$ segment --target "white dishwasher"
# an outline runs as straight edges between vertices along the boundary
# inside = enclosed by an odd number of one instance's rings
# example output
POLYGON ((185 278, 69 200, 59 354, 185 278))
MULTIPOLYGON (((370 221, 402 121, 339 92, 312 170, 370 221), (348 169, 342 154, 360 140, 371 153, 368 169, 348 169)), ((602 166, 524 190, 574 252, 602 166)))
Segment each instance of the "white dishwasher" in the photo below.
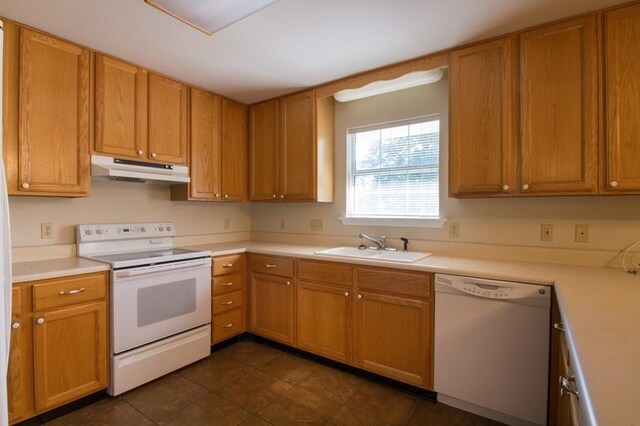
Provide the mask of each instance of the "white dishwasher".
POLYGON ((434 389, 438 394, 438 401, 471 412, 511 425, 545 425, 547 418, 547 405, 551 288, 547 286, 437 274, 435 285, 435 310, 434 389))

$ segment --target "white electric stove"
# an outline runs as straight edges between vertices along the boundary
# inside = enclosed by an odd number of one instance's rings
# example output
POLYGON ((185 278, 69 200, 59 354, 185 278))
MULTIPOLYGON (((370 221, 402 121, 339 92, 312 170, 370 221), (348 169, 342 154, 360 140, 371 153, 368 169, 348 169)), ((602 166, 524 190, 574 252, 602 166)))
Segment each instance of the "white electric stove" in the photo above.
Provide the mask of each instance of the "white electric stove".
POLYGON ((210 354, 211 295, 210 291, 211 269, 211 251, 198 251, 173 248, 174 226, 172 222, 157 223, 91 224, 77 225, 78 256, 111 264, 110 308, 111 318, 111 384, 108 392, 112 395, 117 395, 205 357, 210 354))

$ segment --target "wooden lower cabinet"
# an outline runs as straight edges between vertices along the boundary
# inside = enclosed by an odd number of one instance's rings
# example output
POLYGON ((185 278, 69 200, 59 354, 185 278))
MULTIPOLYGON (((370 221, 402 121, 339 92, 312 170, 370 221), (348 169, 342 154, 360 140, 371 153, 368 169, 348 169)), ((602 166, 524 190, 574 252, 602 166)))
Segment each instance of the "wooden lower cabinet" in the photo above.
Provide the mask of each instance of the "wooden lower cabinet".
POLYGON ((102 301, 58 310, 39 313, 34 316, 34 366, 36 410, 40 411, 49 409, 106 387, 108 382, 107 355, 107 314, 106 302, 102 301))
POLYGON ((430 387, 431 331, 431 307, 429 302, 405 297, 359 291, 356 297, 355 310, 355 363, 361 368, 417 386, 430 387))
POLYGON ((108 346, 107 273, 101 272, 92 274, 45 280, 14 285, 14 298, 8 387, 10 423, 21 421, 108 387, 108 346), (79 285, 91 285, 78 292, 69 292, 79 285), (36 306, 48 306, 35 312, 36 306), (17 306, 20 313, 16 315, 17 306))
POLYGON ((294 329, 294 287, 292 278, 285 278, 251 272, 250 299, 251 312, 250 329, 253 333, 293 346, 295 340, 294 329))
POLYGON ((300 348, 329 358, 344 362, 351 362, 352 336, 352 294, 348 289, 327 285, 323 285, 299 281, 297 289, 297 341, 300 348))

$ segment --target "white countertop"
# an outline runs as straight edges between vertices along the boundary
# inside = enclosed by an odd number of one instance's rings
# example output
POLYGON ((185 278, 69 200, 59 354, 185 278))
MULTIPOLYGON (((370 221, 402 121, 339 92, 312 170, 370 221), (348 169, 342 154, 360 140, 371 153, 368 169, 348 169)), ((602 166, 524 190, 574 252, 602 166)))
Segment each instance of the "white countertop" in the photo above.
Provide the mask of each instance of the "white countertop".
MULTIPOLYGON (((496 260, 432 256, 411 264, 364 259, 348 258, 313 254, 327 247, 320 247, 245 241, 187 247, 210 250, 213 256, 247 252, 394 268, 471 276, 484 278, 554 285, 567 337, 572 364, 581 393, 580 404, 584 419, 590 424, 607 425, 625 425, 640 424, 640 411, 636 407, 640 397, 640 276, 631 275, 620 269, 532 263, 496 260)), ((19 282, 106 270, 109 265, 78 258, 70 258, 13 264, 14 282, 19 282)))

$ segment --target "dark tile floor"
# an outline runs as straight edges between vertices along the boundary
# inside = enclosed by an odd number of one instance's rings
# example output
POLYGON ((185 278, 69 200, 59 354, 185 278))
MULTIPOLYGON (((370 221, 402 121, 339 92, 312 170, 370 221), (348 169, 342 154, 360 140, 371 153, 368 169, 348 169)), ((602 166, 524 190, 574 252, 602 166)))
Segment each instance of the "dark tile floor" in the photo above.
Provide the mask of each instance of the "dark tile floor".
POLYGON ((292 425, 296 424, 363 425, 494 425, 498 423, 450 407, 425 400, 410 395, 254 342, 240 342, 216 352, 208 358, 118 397, 104 399, 52 421, 47 425, 112 425, 116 426, 141 425, 292 425))

